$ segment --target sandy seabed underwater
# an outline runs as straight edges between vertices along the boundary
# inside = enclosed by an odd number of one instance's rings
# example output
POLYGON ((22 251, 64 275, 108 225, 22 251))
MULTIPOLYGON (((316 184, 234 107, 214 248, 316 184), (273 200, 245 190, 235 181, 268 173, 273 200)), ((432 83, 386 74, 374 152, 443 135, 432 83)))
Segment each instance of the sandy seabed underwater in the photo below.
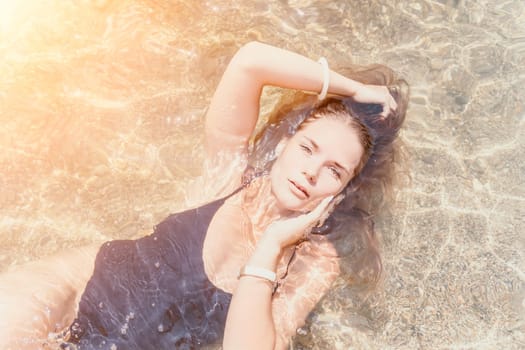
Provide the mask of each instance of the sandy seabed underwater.
MULTIPOLYGON (((401 136, 411 157, 406 169, 412 181, 397 192, 395 203, 376 219, 376 229, 382 237, 385 275, 379 288, 365 298, 339 279, 296 336, 292 349, 525 349, 525 180, 525 89, 525 3, 521 1, 399 0, 328 1, 318 0, 258 1, 164 1, 158 0, 0 1, 0 271, 68 248, 110 239, 135 237, 148 231, 167 214, 183 208, 188 183, 201 172, 203 118, 209 99, 230 57, 244 42, 259 40, 306 54, 314 59, 325 56, 333 69, 350 63, 386 63, 404 76, 413 88, 407 122, 401 136)), ((263 113, 271 110, 280 92, 268 89, 262 99, 263 113)))

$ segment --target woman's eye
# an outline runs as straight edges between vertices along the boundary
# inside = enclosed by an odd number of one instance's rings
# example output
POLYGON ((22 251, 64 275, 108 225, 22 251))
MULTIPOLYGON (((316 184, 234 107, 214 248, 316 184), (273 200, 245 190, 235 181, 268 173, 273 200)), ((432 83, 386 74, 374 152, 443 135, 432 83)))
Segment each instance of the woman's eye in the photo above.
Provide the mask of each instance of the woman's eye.
POLYGON ((306 145, 300 145, 301 149, 307 153, 310 154, 312 154, 312 152, 311 148, 306 145))
POLYGON ((334 167, 330 167, 330 171, 332 172, 333 176, 337 178, 338 179, 342 178, 341 177, 341 174, 338 169, 334 167))

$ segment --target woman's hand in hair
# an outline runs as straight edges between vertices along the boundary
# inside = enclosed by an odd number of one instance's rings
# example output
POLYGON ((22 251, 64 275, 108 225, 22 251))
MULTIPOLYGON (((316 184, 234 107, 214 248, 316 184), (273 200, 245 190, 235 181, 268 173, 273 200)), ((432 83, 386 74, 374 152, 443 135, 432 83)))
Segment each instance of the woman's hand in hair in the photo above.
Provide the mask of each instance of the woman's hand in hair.
POLYGON ((395 100, 390 93, 386 86, 376 85, 361 84, 355 91, 354 95, 352 96, 353 100, 359 103, 377 104, 382 106, 382 112, 379 114, 384 118, 386 117, 397 109, 397 104, 395 100))

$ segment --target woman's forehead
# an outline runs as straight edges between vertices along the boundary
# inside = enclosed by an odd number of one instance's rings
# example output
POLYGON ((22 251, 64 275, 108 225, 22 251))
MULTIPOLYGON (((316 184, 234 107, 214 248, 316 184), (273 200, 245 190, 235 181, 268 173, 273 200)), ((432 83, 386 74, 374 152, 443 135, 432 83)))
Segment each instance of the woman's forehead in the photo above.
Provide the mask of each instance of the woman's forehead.
POLYGON ((312 120, 305 123, 301 129, 296 133, 300 135, 303 134, 314 136, 320 135, 321 136, 328 135, 337 136, 335 135, 352 136, 357 136, 356 130, 347 122, 338 119, 332 118, 326 117, 328 118, 321 118, 312 120))
POLYGON ((323 118, 312 121, 304 125, 302 129, 296 133, 295 137, 313 141, 322 151, 328 152, 335 157, 346 163, 351 167, 358 163, 362 155, 363 150, 358 133, 352 126, 345 122, 339 120, 327 118, 323 118))

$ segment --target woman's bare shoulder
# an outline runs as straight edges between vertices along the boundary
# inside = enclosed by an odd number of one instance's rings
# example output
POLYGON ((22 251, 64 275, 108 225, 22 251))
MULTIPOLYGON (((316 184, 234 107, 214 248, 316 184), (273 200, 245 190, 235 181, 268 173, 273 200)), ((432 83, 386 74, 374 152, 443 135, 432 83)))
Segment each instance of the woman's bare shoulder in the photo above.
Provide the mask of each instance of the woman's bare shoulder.
POLYGON ((185 192, 185 207, 190 208, 195 207, 209 202, 215 199, 227 196, 241 186, 244 173, 247 166, 247 157, 245 153, 239 152, 222 152, 209 157, 205 158, 200 175, 191 180, 185 192))

